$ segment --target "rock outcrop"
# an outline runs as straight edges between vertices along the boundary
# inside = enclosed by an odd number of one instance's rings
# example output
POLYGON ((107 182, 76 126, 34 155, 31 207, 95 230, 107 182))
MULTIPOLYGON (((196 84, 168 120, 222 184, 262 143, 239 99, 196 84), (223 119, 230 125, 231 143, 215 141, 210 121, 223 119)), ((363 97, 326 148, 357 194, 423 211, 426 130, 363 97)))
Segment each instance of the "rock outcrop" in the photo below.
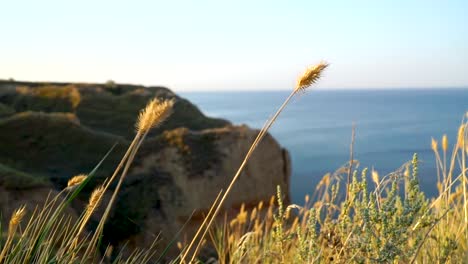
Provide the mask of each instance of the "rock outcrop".
MULTIPOLYGON (((258 132, 245 126, 233 126, 228 121, 205 117, 197 107, 163 87, 146 87, 129 85, 103 84, 33 83, 0 81, 0 209, 3 215, 10 215, 12 210, 22 203, 32 204, 39 203, 50 190, 55 192, 65 187, 67 180, 74 175, 90 171, 114 144, 118 144, 100 168, 95 178, 79 197, 74 207, 78 212, 94 187, 110 175, 122 156, 134 134, 134 124, 139 110, 143 108, 148 100, 154 97, 175 98, 174 114, 160 127, 152 131, 137 156, 104 231, 104 241, 118 247, 128 241, 127 248, 148 246, 161 231, 163 239, 170 240, 197 209, 190 221, 195 225, 208 209, 220 190, 225 188, 241 163, 244 156, 258 132)), ((290 173, 290 163, 288 153, 268 134, 252 157, 225 204, 225 211, 234 211, 244 203, 248 206, 270 198, 275 193, 277 184, 287 193, 290 173)))

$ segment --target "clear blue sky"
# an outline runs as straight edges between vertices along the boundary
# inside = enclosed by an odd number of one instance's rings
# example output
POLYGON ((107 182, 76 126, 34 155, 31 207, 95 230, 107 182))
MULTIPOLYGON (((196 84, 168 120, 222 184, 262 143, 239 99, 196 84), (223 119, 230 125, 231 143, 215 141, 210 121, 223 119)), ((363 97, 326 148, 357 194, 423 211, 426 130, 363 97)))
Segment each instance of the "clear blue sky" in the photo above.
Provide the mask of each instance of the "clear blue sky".
POLYGON ((13 78, 19 80, 102 82, 111 79, 119 82, 167 86, 177 91, 196 90, 225 90, 290 89, 299 73, 308 65, 323 60, 329 61, 332 65, 319 85, 320 88, 397 88, 420 87, 468 87, 468 1, 411 1, 407 0, 387 1, 271 1, 115 1, 27 1, 0 1, 0 78, 13 78))

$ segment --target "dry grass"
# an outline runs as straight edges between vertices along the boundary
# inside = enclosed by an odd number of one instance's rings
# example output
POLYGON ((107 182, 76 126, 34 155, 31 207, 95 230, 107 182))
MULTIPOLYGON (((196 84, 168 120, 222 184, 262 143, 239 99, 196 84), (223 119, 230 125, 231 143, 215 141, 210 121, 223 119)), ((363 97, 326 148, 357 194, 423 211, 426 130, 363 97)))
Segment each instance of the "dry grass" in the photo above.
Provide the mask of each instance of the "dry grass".
MULTIPOLYGON (((381 176, 374 168, 369 174, 366 169, 360 172, 352 168, 357 163, 352 154, 348 163, 333 173, 326 174, 316 187, 313 197, 305 196, 304 206, 283 204, 283 196, 280 189, 268 202, 262 202, 251 208, 242 207, 234 219, 224 218, 224 222, 217 222, 224 201, 250 157, 279 115, 293 97, 316 82, 328 65, 323 62, 309 68, 298 80, 295 88, 261 130, 248 152, 225 192, 221 190, 196 234, 187 246, 179 243, 180 255, 171 262, 175 263, 200 262, 199 253, 202 247, 210 245, 216 250, 218 263, 434 263, 462 263, 468 261, 468 204, 466 186, 466 157, 468 153, 467 134, 468 121, 463 119, 452 152, 449 154, 449 139, 445 134, 441 140, 441 150, 436 139, 432 139, 431 146, 434 152, 437 168, 439 196, 428 200, 419 188, 417 154, 413 159, 391 174, 381 176), (373 187, 367 187, 370 179, 373 187)), ((80 216, 73 217, 66 214, 67 207, 94 175, 101 163, 87 175, 79 175, 70 179, 67 188, 54 197, 49 197, 42 206, 26 212, 26 207, 21 207, 13 213, 4 241, 0 241, 0 263, 105 263, 110 261, 111 246, 99 251, 103 228, 118 193, 137 152, 151 128, 159 125, 172 113, 173 101, 160 101, 155 99, 149 102, 146 108, 141 111, 136 124, 137 132, 127 151, 111 176, 92 192, 87 205, 80 216), (91 216, 103 201, 103 196, 114 182, 116 186, 94 233, 88 233, 86 229, 91 216)), ((157 263, 155 241, 147 250, 137 250, 125 259, 117 253, 112 263, 157 263)))
POLYGON ((67 184, 67 188, 71 188, 80 184, 86 179, 87 175, 81 174, 76 176, 75 176, 68 180, 67 184))
MULTIPOLYGON (((318 185, 314 202, 307 195, 304 206, 290 205, 284 209, 280 190, 276 198, 276 205, 272 200, 267 208, 262 209, 263 203, 249 210, 242 208, 236 218, 225 222, 210 231, 211 239, 219 257, 219 263, 420 263, 466 263, 468 259, 467 223, 465 219, 466 198, 466 155, 468 151, 466 145, 460 145, 468 136, 460 132, 448 163, 450 167, 443 167, 447 162, 435 146, 435 139, 431 142, 436 158, 441 177, 439 181, 439 196, 428 200, 419 188, 418 173, 418 160, 416 154, 411 162, 405 164, 398 170, 382 177, 373 169, 369 175, 366 168, 358 176, 358 171, 354 171, 352 182, 343 190, 349 189, 349 193, 345 195, 340 190, 342 179, 346 179, 348 165, 331 174, 327 174, 318 185), (373 181, 375 188, 368 188, 368 179, 373 181)), ((448 151, 448 136, 443 136, 442 143, 442 152, 448 151)), ((465 120, 462 126, 466 127, 468 123, 465 120)))
MULTIPOLYGON (((101 163, 88 175, 78 175, 73 177, 68 181, 67 188, 54 197, 44 202, 43 208, 36 208, 29 217, 29 221, 20 233, 15 233, 20 221, 25 215, 25 207, 18 209, 12 216, 6 241, 2 246, 0 258, 0 263, 85 263, 96 261, 101 257, 99 250, 99 242, 103 231, 103 227, 118 192, 138 149, 148 133, 150 129, 160 124, 170 115, 173 101, 162 101, 154 99, 141 112, 137 123, 138 131, 132 143, 111 177, 106 180, 103 186, 98 187, 91 195, 89 202, 82 214, 76 220, 65 213, 67 207, 94 175, 101 163), (91 236, 83 233, 91 216, 101 202, 104 194, 122 170, 117 185, 96 230, 91 236)), ((147 262, 152 255, 153 244, 148 251, 137 252, 125 260, 117 258, 115 262, 129 262, 140 263, 147 262)))
POLYGON ((295 88, 295 92, 302 91, 304 91, 319 80, 323 72, 328 66, 329 65, 325 62, 321 62, 317 64, 312 66, 311 66, 298 78, 297 83, 295 88))
MULTIPOLYGON (((212 204, 211 208, 216 208, 206 223, 206 227, 203 223, 199 228, 199 230, 205 229, 202 236, 199 238, 195 236, 190 244, 191 246, 195 240, 199 240, 197 248, 199 248, 203 242, 205 235, 212 225, 216 218, 225 200, 254 151, 278 117, 290 101, 299 91, 303 91, 318 80, 321 76, 322 72, 329 64, 322 62, 314 66, 309 67, 307 71, 298 79, 297 85, 276 112, 271 119, 268 120, 260 131, 247 153, 244 159, 227 188, 220 201, 212 204)), ((181 262, 184 263, 192 248, 189 246, 182 255, 181 262)), ((195 250, 192 255, 190 262, 193 262, 198 252, 195 250)))
POLYGON ((157 99, 153 99, 153 100, 149 102, 147 106, 144 110, 140 112, 136 126, 138 133, 145 133, 152 128, 157 126, 165 120, 171 115, 174 102, 173 100, 167 100, 161 101, 157 99))

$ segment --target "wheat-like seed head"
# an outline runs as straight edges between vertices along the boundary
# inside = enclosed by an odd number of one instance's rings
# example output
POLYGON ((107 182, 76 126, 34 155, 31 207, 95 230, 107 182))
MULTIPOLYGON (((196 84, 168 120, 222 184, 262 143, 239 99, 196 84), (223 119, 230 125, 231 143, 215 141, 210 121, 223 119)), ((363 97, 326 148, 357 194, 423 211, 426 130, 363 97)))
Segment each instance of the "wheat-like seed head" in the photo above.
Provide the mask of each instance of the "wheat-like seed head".
POLYGON ((261 200, 258 205, 257 207, 259 211, 261 211, 263 207, 264 203, 264 202, 265 201, 261 200))
POLYGON ((245 205, 243 202, 240 209, 240 211, 237 216, 238 223, 241 225, 245 223, 246 223, 247 217, 247 211, 245 211, 245 205))
POLYGON ((70 179, 67 184, 67 188, 70 188, 80 184, 86 179, 87 175, 84 174, 80 174, 80 175, 75 176, 70 179))
POLYGON ((444 152, 446 152, 448 148, 448 138, 446 134, 444 134, 442 138, 442 148, 444 152))
POLYGON ((458 133, 457 144, 459 148, 463 150, 464 149, 465 135, 465 128, 466 124, 462 124, 459 128, 458 133))
POLYGON ((254 208, 251 212, 250 219, 251 222, 256 218, 257 214, 257 209, 255 206, 254 208))
POLYGON ((326 62, 321 62, 317 64, 306 69, 306 71, 298 78, 297 83, 295 88, 295 92, 302 91, 303 91, 312 85, 317 82, 317 80, 321 77, 322 71, 329 66, 326 62))
POLYGON ((438 152, 438 142, 433 138, 431 138, 431 148, 434 152, 438 152))
POLYGON ((376 186, 379 186, 380 181, 379 180, 379 175, 377 171, 373 170, 372 169, 371 177, 372 175, 372 179, 376 186))
POLYGON ((22 206, 14 211, 14 213, 13 213, 9 223, 9 232, 12 233, 21 221, 25 214, 26 213, 25 206, 22 206))
POLYGON ((140 133, 144 133, 152 128, 157 126, 170 116, 172 112, 173 107, 174 103, 174 100, 160 100, 156 98, 149 102, 145 108, 140 112, 136 126, 137 131, 140 133))
POLYGON ((96 209, 99 204, 101 200, 102 195, 104 194, 105 190, 104 186, 100 186, 93 191, 90 197, 86 210, 86 214, 90 214, 96 209))

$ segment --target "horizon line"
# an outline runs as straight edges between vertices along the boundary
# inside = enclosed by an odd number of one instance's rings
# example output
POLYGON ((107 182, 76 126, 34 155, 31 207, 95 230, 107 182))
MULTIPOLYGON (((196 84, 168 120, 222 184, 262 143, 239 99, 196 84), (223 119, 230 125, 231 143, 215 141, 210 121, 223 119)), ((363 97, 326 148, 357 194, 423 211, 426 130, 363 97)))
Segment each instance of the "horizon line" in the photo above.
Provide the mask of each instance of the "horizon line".
MULTIPOLYGON (((314 88, 309 88, 312 90, 321 92, 328 91, 379 91, 402 90, 463 90, 468 89, 468 85, 466 86, 446 86, 448 87, 440 86, 434 86, 422 87, 418 86, 412 87, 387 87, 367 88, 369 87, 359 88, 354 87, 346 88, 339 88, 335 87, 331 88, 320 87, 314 88)), ((174 91, 184 93, 196 92, 205 93, 212 93, 235 92, 282 92, 291 91, 294 89, 241 89, 237 90, 229 89, 219 90, 221 89, 215 90, 196 89, 190 90, 176 90, 169 88, 174 91)))
MULTIPOLYGON (((377 87, 321 87, 311 88, 312 90, 319 91, 360 91, 364 90, 369 91, 378 91, 401 90, 459 90, 468 89, 468 84, 463 86, 429 86, 425 87, 421 86, 411 86, 407 87, 401 86, 391 87, 387 86, 377 87)), ((264 89, 260 88, 250 89, 245 88, 235 89, 227 88, 229 89, 195 89, 173 88, 162 84, 156 85, 150 85, 138 83, 115 82, 116 85, 140 86, 145 88, 156 87, 163 87, 175 92, 179 93, 202 92, 218 93, 227 92, 279 92, 290 91, 293 90, 288 88, 274 89, 268 88, 264 89)), ((25 83, 33 83, 54 84, 65 85, 69 84, 98 85, 106 85, 107 82, 112 80, 102 82, 62 81, 38 81, 7 79, 0 78, 0 82, 25 83)))

